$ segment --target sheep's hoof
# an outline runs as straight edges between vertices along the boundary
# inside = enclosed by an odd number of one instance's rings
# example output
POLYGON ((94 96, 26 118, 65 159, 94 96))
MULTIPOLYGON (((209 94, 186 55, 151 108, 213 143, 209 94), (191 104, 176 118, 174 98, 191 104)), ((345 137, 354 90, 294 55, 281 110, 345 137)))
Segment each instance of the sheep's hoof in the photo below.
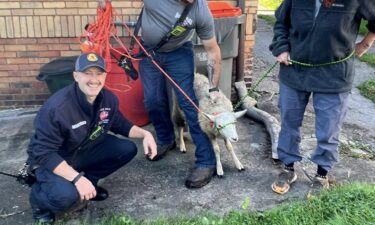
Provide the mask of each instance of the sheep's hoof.
POLYGON ((183 154, 185 154, 187 152, 185 151, 179 151, 183 154))
POLYGON ((241 172, 245 170, 245 168, 242 168, 238 169, 239 172, 241 172))
POLYGON ((223 178, 223 175, 217 175, 219 179, 220 177, 220 179, 223 178))

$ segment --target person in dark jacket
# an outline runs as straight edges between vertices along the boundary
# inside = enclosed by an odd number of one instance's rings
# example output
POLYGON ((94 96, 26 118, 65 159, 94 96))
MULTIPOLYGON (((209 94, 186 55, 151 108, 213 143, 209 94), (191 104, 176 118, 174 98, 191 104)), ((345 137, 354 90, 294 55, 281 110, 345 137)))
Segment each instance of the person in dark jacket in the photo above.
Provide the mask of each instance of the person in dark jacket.
POLYGON ((130 161, 137 154, 137 148, 134 142, 127 139, 121 139, 107 132, 110 131, 131 138, 143 138, 143 144, 144 152, 152 158, 157 154, 155 141, 151 133, 134 125, 121 115, 118 108, 118 100, 112 93, 103 88, 106 76, 105 63, 103 58, 93 53, 87 53, 79 56, 76 62, 74 76, 76 82, 62 89, 49 98, 41 108, 34 121, 35 133, 31 139, 28 150, 28 163, 35 173, 36 181, 32 186, 30 197, 34 221, 44 223, 52 223, 56 212, 65 212, 81 201, 102 201, 108 197, 108 192, 97 184, 99 180, 109 175, 130 161))
POLYGON ((316 175, 312 178, 313 184, 327 189, 329 185, 327 174, 338 160, 339 135, 344 118, 348 108, 348 100, 354 77, 354 52, 358 57, 365 53, 373 44, 375 37, 375 1, 361 0, 310 0, 306 1, 294 0, 284 0, 276 12, 276 22, 274 28, 274 37, 270 49, 280 63, 280 90, 279 105, 281 116, 281 129, 279 137, 278 152, 279 158, 286 166, 272 185, 272 189, 277 193, 284 194, 289 190, 290 186, 297 178, 294 168, 294 163, 302 160, 299 150, 300 136, 300 130, 306 106, 311 95, 316 118, 316 130, 317 146, 311 157, 311 161, 318 165, 316 175), (360 43, 355 43, 362 18, 368 21, 368 33, 360 43))

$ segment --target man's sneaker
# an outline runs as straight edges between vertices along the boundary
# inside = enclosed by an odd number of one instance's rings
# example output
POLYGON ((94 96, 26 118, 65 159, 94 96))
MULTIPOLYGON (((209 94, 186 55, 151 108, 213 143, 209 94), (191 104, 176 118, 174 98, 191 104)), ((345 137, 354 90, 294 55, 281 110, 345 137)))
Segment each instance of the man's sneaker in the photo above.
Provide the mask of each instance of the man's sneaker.
POLYGON ((273 191, 279 194, 284 194, 288 192, 290 188, 290 185, 295 182, 297 178, 297 173, 296 175, 295 171, 284 169, 283 170, 278 176, 274 182, 272 183, 271 187, 273 191))
POLYGON ((204 186, 209 183, 211 179, 214 175, 216 170, 216 168, 210 168, 196 167, 189 175, 185 182, 185 186, 188 188, 199 188, 204 186))
POLYGON ((32 206, 32 211, 33 217, 35 224, 53 224, 55 220, 55 214, 48 210, 42 210, 39 208, 33 208, 32 206))
POLYGON ((161 159, 165 156, 167 152, 176 148, 176 142, 172 142, 174 143, 163 145, 159 145, 158 143, 157 148, 157 154, 152 160, 147 154, 146 157, 147 159, 151 161, 157 161, 161 159))
POLYGON ((328 177, 327 176, 323 177, 324 176, 315 175, 315 176, 312 180, 312 184, 311 186, 315 188, 326 190, 328 190, 330 186, 328 177))
POLYGON ((89 200, 92 201, 103 201, 108 198, 109 194, 107 190, 102 187, 98 186, 95 186, 96 192, 96 196, 93 198, 89 200))

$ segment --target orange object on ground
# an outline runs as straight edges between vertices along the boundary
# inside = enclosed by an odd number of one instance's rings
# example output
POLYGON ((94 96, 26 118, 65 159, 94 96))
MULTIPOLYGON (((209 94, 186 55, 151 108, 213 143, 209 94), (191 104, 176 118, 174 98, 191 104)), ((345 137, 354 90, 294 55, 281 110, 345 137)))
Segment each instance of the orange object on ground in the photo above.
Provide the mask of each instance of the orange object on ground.
MULTIPOLYGON (((108 73, 106 78, 105 87, 116 95, 119 101, 119 109, 122 114, 130 121, 134 124, 138 126, 143 126, 149 124, 149 119, 144 107, 144 99, 143 88, 140 75, 137 80, 133 80, 127 75, 125 73, 123 69, 117 65, 118 61, 112 58, 111 63, 111 69, 108 73)), ((139 71, 139 62, 134 60, 133 64, 136 70, 139 71)), ((115 58, 120 58, 120 56, 116 51, 111 53, 117 57, 115 58)), ((125 51, 121 48, 115 48, 119 51, 122 52, 125 51)), ((137 53, 137 49, 134 49, 134 52, 137 53)))
POLYGON ((240 16, 242 13, 241 9, 238 7, 234 7, 228 3, 226 2, 219 1, 215 2, 213 1, 209 1, 208 4, 210 10, 214 18, 229 17, 240 16))

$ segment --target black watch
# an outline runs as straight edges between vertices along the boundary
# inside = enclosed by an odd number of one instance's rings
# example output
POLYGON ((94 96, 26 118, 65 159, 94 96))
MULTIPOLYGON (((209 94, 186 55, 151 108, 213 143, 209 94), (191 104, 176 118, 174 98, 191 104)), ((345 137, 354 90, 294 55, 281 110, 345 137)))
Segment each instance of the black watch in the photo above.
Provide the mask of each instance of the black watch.
POLYGON ((217 87, 212 87, 214 88, 210 88, 209 91, 210 92, 219 91, 219 88, 217 87))

